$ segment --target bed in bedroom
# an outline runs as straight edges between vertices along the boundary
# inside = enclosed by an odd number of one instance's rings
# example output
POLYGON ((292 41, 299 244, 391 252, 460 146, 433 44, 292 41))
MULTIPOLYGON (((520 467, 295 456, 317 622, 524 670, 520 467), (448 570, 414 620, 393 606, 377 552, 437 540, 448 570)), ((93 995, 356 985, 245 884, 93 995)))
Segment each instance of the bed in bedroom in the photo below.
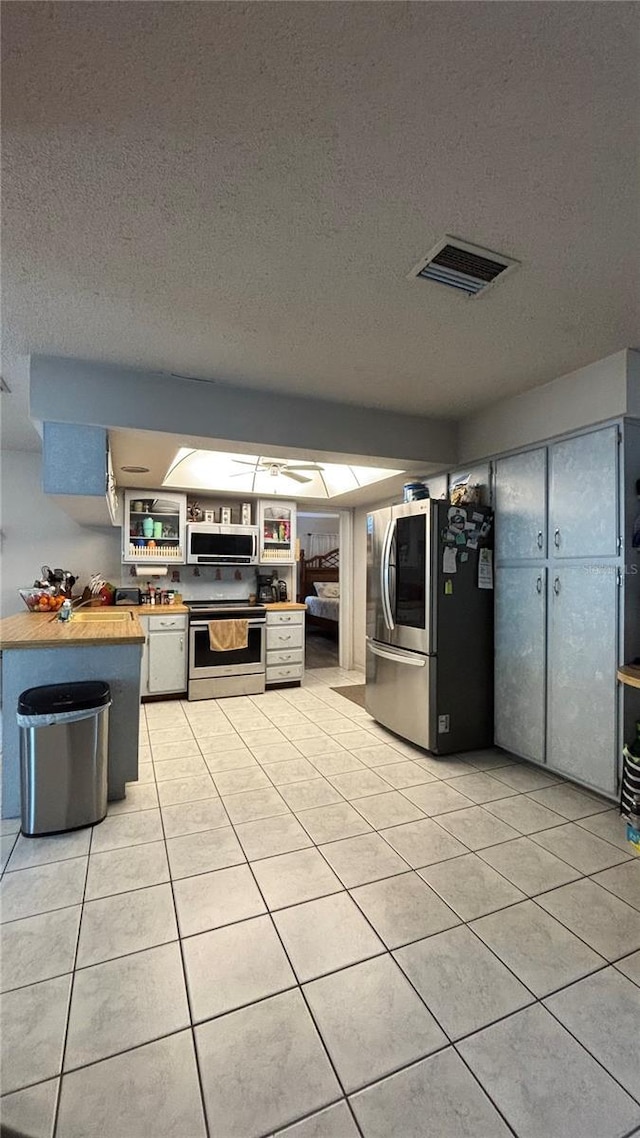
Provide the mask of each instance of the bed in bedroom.
POLYGON ((300 585, 299 600, 307 605, 306 617, 307 625, 337 639, 339 627, 339 551, 337 548, 307 559, 302 551, 300 561, 300 585))

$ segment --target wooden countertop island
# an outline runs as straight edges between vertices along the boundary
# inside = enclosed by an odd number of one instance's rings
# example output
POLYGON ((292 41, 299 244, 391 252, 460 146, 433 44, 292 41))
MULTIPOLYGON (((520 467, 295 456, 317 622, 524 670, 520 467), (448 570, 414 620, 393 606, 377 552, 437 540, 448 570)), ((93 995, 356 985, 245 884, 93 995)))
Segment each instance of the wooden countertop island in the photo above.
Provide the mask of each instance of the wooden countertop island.
MULTIPOLYGON (((140 702, 140 674, 144 634, 136 616, 114 608, 116 619, 79 619, 79 612, 67 622, 60 621, 51 613, 20 613, 0 621, 0 640, 3 704, 2 728, 3 748, 3 817, 16 817, 20 812, 20 738, 16 715, 19 695, 29 688, 55 684, 65 684, 88 680, 101 680, 109 684, 112 702, 109 714, 108 794, 111 801, 125 797, 126 782, 138 780, 138 733, 140 702)), ((80 610, 105 613, 106 609, 80 610)))
MULTIPOLYGON (((144 644, 144 635, 136 616, 132 614, 129 620, 116 617, 113 621, 106 618, 83 622, 75 617, 67 621, 60 621, 54 613, 21 613, 3 619, 0 623, 0 651, 23 649, 100 646, 119 644, 144 644)), ((110 610, 104 609, 86 611, 106 613, 110 610)), ((120 608, 113 611, 120 613, 124 611, 120 608)))

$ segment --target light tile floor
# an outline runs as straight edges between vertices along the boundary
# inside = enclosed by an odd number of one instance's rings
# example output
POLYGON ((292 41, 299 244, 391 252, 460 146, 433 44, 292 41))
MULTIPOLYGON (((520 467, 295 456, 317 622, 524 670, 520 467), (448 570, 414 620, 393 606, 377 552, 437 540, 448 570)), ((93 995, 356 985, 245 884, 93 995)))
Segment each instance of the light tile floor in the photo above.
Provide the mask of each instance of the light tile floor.
POLYGON ((640 1128, 637 1026, 640 1021, 640 862, 628 853, 622 824, 610 804, 495 749, 438 760, 393 737, 330 686, 363 682, 360 674, 325 668, 307 673, 304 687, 209 703, 165 702, 144 705, 139 780, 96 829, 48 839, 24 840, 13 822, 2 823, 2 1063, 2 1122, 34 1138, 257 1138, 275 1134, 298 1138, 503 1138, 626 1138, 640 1128))

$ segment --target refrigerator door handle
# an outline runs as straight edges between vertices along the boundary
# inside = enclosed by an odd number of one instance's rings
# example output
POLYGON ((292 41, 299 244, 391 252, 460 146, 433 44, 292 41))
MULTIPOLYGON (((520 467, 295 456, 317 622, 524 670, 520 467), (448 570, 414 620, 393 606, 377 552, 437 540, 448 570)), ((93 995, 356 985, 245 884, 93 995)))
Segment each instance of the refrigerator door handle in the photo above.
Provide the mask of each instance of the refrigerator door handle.
POLYGON ((387 604, 389 623, 392 629, 395 628, 395 621, 393 617, 395 610, 395 590, 396 586, 395 577, 395 568, 393 571, 393 590, 392 587, 392 570, 391 566, 392 554, 395 544, 395 536, 397 532, 397 520, 395 517, 391 524, 391 534, 389 534, 387 554, 387 604))
POLYGON ((421 668, 426 666, 426 658, 403 653, 375 644, 369 639, 368 644, 369 650, 375 655, 393 662, 421 668))
POLYGON ((381 563, 381 594, 383 613, 385 624, 388 630, 392 631, 394 627, 391 608, 389 583, 390 569, 390 555, 392 536, 395 527, 395 523, 392 519, 387 526, 383 543, 381 563))

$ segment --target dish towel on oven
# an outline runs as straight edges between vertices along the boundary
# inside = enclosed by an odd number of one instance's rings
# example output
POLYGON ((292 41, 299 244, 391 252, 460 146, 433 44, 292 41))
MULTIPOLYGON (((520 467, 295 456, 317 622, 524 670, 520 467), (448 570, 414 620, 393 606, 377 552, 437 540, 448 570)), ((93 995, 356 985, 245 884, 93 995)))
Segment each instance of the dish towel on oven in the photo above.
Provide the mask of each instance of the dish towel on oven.
POLYGON ((247 648, 248 644, 248 621, 240 619, 232 619, 228 620, 217 620, 209 622, 209 641, 211 650, 223 652, 247 648))

